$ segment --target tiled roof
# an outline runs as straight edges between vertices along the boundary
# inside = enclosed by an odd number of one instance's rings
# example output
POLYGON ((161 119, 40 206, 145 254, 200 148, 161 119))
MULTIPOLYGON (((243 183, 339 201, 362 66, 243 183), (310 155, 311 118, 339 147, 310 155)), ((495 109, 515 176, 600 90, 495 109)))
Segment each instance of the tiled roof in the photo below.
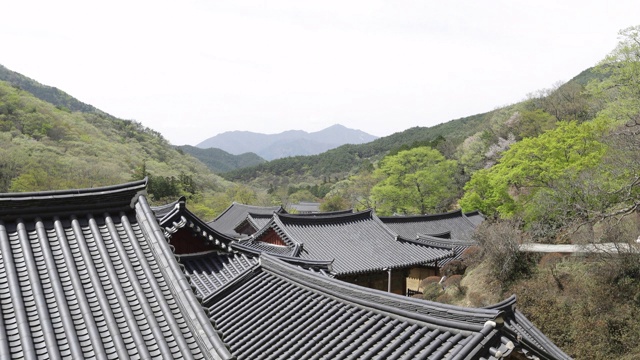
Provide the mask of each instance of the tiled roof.
POLYGON ((191 289, 188 280, 180 269, 144 196, 146 180, 104 188, 0 195, 0 343, 0 358, 32 359, 41 358, 95 359, 152 358, 231 359, 230 355, 191 289))
POLYGON ((199 238, 203 241, 216 247, 222 250, 229 250, 229 246, 236 239, 212 228, 197 216, 187 209, 185 197, 181 197, 179 200, 162 206, 151 207, 159 223, 170 243, 172 234, 183 228, 189 228, 194 235, 194 241, 199 238))
MULTIPOLYGON (((252 271, 258 266, 258 257, 252 254, 238 253, 225 253, 214 251, 205 253, 183 256, 179 257, 180 263, 184 265, 184 270, 191 280, 197 295, 202 298, 206 299, 220 291, 222 291, 232 283, 245 276, 252 271)), ((273 257, 285 262, 309 271, 315 272, 324 276, 333 277, 330 271, 331 267, 331 262, 305 260, 298 258, 279 257, 275 256, 273 257)))
POLYGON ((469 241, 450 239, 426 235, 419 234, 417 241, 426 245, 439 248, 450 250, 454 253, 454 256, 443 259, 437 262, 437 266, 441 268, 448 263, 454 260, 458 260, 462 258, 463 251, 470 247, 478 244, 474 241, 469 241))
POLYGON ((262 253, 266 253, 276 255, 294 257, 298 256, 298 248, 292 246, 276 245, 260 241, 253 241, 245 241, 237 242, 232 244, 232 248, 242 251, 252 253, 258 255, 262 253))
POLYGON ((237 226, 236 225, 236 229, 246 222, 256 231, 260 230, 268 224, 273 214, 272 213, 268 214, 261 214, 249 213, 246 219, 237 226))
POLYGON ((477 210, 472 212, 464 213, 464 214, 473 224, 477 226, 485 220, 485 216, 479 211, 477 210))
POLYGON ((209 252, 209 253, 185 256, 179 258, 180 263, 184 265, 186 274, 190 277, 192 283, 198 296, 205 298, 209 296, 253 268, 258 264, 257 258, 239 253, 229 253, 209 252))
POLYGON ((353 209, 345 209, 347 210, 342 210, 330 211, 322 212, 302 213, 296 214, 294 215, 301 216, 312 216, 310 217, 319 216, 326 216, 341 215, 350 214, 354 212, 353 209))
POLYGON ((235 356, 241 359, 362 359, 498 359, 518 350, 517 334, 503 328, 503 312, 499 310, 464 308, 400 296, 358 286, 309 272, 267 255, 261 255, 259 264, 222 291, 218 292, 207 300, 211 317, 235 356))
POLYGON ((424 245, 415 240, 404 239, 396 235, 369 210, 357 213, 319 216, 303 216, 287 214, 274 214, 270 224, 254 235, 250 240, 242 241, 238 243, 250 247, 260 248, 263 252, 272 253, 264 247, 274 247, 260 240, 274 230, 287 245, 278 248, 288 249, 290 256, 298 256, 305 259, 334 259, 333 270, 338 275, 352 274, 381 271, 387 268, 403 268, 418 265, 453 256, 451 251, 424 245))
POLYGON ((288 206, 289 210, 293 210, 302 213, 315 213, 320 212, 320 205, 322 204, 315 202, 300 202, 296 204, 291 204, 288 206))
POLYGON ((506 328, 520 336, 520 342, 526 344, 528 349, 534 349, 525 352, 532 353, 533 356, 537 356, 543 359, 554 359, 563 360, 571 358, 559 348, 528 320, 525 315, 516 309, 516 296, 512 295, 511 297, 499 303, 485 308, 498 310, 504 312, 505 324, 506 328))
POLYGON ((249 213, 256 214, 270 215, 274 213, 280 213, 285 211, 281 206, 265 207, 241 204, 234 202, 230 206, 211 222, 206 222, 209 226, 224 234, 236 237, 240 237, 245 235, 238 234, 235 230, 241 222, 245 221, 249 213))
POLYGON ((380 217, 380 220, 395 232, 404 237, 414 239, 420 234, 432 235, 432 236, 448 232, 450 232, 450 238, 461 240, 471 240, 474 230, 477 225, 461 212, 460 210, 447 213, 430 215, 400 216, 394 216, 380 217))

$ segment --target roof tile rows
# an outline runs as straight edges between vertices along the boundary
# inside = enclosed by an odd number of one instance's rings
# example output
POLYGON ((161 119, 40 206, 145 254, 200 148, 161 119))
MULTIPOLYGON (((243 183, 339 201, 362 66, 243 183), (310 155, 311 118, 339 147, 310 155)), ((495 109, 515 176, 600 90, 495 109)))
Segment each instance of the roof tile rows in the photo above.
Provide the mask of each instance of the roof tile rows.
POLYGON ((276 213, 281 213, 286 211, 281 206, 265 207, 241 204, 235 202, 213 220, 207 223, 212 228, 226 235, 237 237, 242 237, 243 235, 236 232, 236 228, 243 222, 244 222, 249 214, 262 215, 270 215, 276 213))
MULTIPOLYGON (((365 288, 311 273, 263 254, 258 265, 231 286, 213 295, 208 301, 211 318, 222 333, 233 354, 240 359, 351 359, 359 358, 390 359, 497 359, 510 354, 516 348, 521 351, 517 333, 504 328, 504 312, 499 309, 470 309, 409 298, 365 288)), ((524 347, 528 358, 551 359, 544 347, 533 346, 524 347)))
POLYGON ((197 301, 185 276, 181 271, 144 198, 138 192, 147 185, 143 181, 121 186, 89 190, 0 195, 0 314, 0 358, 32 359, 45 358, 91 359, 154 358, 217 359, 231 357, 197 301))
POLYGON ((180 263, 184 265, 185 271, 189 276, 192 283, 195 287, 196 294, 204 298, 209 296, 225 286, 257 265, 258 262, 256 258, 239 253, 230 253, 226 254, 214 253, 209 253, 190 256, 184 256, 180 258, 180 263))
POLYGON ((274 214, 270 223, 250 239, 238 243, 268 252, 275 246, 266 244, 261 239, 274 231, 288 245, 277 247, 289 250, 288 256, 298 256, 304 259, 334 259, 333 270, 337 275, 341 275, 380 271, 387 269, 414 266, 454 256, 451 250, 427 246, 415 240, 403 239, 395 234, 375 216, 372 210, 357 213, 316 216, 303 216, 287 214, 274 214))
MULTIPOLYGON (((229 238, 209 227, 184 208, 184 201, 151 210, 143 194, 147 182, 142 181, 106 188, 38 193, 0 195, 0 358, 88 358, 111 359, 129 358, 242 359, 333 359, 360 358, 393 359, 445 358, 458 359, 497 359, 519 350, 527 359, 568 358, 514 308, 515 299, 484 309, 463 308, 403 297, 346 283, 326 276, 343 258, 338 257, 335 262, 283 256, 257 255, 254 250, 245 253, 229 238), (166 238, 180 234, 211 243, 218 250, 180 256, 181 267, 166 238), (190 231, 179 233, 186 226, 190 231)), ((363 234, 364 243, 354 248, 361 257, 396 245, 378 244, 370 239, 382 234, 391 235, 392 243, 407 249, 428 248, 433 251, 452 253, 436 239, 407 240, 397 236, 371 214, 366 212, 346 216, 338 214, 310 217, 275 215, 274 220, 280 221, 279 234, 300 254, 317 245, 345 249, 341 244, 350 240, 354 229, 363 234), (321 232, 323 237, 300 237, 315 232, 321 232), (431 240, 433 247, 420 242, 431 240)))
POLYGON ((436 236, 439 234, 450 233, 450 238, 458 240, 471 240, 477 224, 482 221, 482 216, 478 213, 470 218, 459 210, 447 213, 430 215, 400 216, 390 216, 380 217, 380 220, 388 226, 393 231, 403 237, 411 239, 417 238, 419 234, 436 236))

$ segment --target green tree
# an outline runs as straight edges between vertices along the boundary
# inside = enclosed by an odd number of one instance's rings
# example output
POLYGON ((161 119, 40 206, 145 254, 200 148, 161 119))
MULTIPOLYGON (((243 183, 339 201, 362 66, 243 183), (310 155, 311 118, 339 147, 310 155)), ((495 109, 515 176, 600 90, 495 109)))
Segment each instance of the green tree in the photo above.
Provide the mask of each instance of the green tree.
POLYGON ((326 212, 344 210, 349 208, 349 204, 346 199, 338 195, 332 195, 334 196, 329 196, 324 199, 320 206, 320 211, 326 212))
POLYGON ((602 80, 596 79, 590 82, 587 88, 591 94, 605 104, 601 115, 605 115, 613 119, 640 124, 640 25, 624 29, 619 32, 621 40, 616 47, 593 71, 605 75, 602 80))
POLYGON ((375 202, 378 213, 385 215, 394 213, 411 214, 424 214, 432 212, 440 212, 446 210, 450 205, 457 193, 454 179, 457 171, 457 163, 452 160, 448 160, 436 150, 428 147, 420 147, 400 152, 396 155, 384 157, 375 173, 384 177, 382 181, 375 185, 371 191, 375 202))
POLYGON ((542 189, 552 189, 556 180, 569 176, 574 178, 581 170, 597 167, 605 153, 606 147, 601 140, 608 130, 610 125, 608 121, 601 119, 580 124, 576 122, 560 123, 557 128, 534 138, 526 138, 515 144, 504 153, 498 164, 489 169, 476 172, 465 186, 465 193, 459 203, 465 211, 479 209, 488 215, 512 216, 526 204, 542 189))

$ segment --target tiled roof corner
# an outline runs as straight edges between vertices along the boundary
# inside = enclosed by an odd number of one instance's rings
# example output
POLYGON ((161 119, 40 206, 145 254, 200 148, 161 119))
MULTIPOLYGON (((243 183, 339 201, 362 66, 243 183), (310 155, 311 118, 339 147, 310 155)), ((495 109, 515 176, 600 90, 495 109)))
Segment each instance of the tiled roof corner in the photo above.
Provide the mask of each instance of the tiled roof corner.
POLYGON ((24 218, 31 218, 39 216, 49 216, 81 211, 88 212, 115 211, 132 209, 135 202, 140 195, 146 194, 147 178, 142 180, 113 186, 96 188, 17 193, 8 193, 0 194, 0 214, 4 220, 16 219, 18 216, 24 218))
POLYGON ((11 216, 3 216, 0 225, 0 358, 149 358, 170 357, 204 359, 233 359, 211 324, 181 271, 143 194, 146 180, 111 187, 22 194, 0 194, 0 207, 11 210, 11 216))
POLYGON ((346 283, 307 271, 267 255, 261 255, 259 267, 212 300, 210 310, 212 318, 223 332, 233 354, 241 360, 267 358, 307 360, 316 358, 337 359, 366 358, 391 359, 445 358, 458 359, 497 359, 492 355, 509 353, 512 343, 502 329, 502 312, 497 310, 463 308, 399 296, 346 283))

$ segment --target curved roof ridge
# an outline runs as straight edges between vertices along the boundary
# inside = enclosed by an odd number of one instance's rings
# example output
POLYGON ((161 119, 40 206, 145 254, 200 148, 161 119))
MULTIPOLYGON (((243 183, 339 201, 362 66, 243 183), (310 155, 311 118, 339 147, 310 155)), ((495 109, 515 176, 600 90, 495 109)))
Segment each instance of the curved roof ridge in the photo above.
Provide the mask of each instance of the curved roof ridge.
POLYGON ((273 213, 269 214, 253 212, 249 211, 247 214, 247 216, 249 216, 259 218, 269 218, 273 216, 273 213))
POLYGON ((53 190, 28 192, 0 193, 0 200, 9 199, 21 199, 28 200, 40 197, 45 198, 51 198, 72 196, 89 195, 104 193, 108 193, 145 189, 149 180, 146 176, 144 179, 126 183, 100 187, 57 190, 53 190))
POLYGON ((479 210, 474 210, 472 211, 471 211, 463 213, 465 216, 472 216, 479 215, 484 217, 484 214, 479 210))
POLYGON ((449 239, 432 236, 433 235, 418 234, 417 242, 418 241, 423 244, 436 246, 441 245, 446 247, 465 246, 472 246, 478 243, 474 242, 476 241, 469 240, 449 239))
POLYGON ((512 295, 505 299, 495 304, 489 305, 490 306, 486 306, 483 308, 501 310, 507 312, 514 312, 515 308, 515 305, 517 301, 517 298, 515 294, 512 294, 512 295))
POLYGON ((309 213, 306 213, 290 214, 293 215, 304 217, 304 216, 309 217, 325 216, 330 215, 339 215, 350 214, 354 213, 354 209, 352 207, 351 209, 341 210, 330 211, 309 213))
POLYGON ((425 234, 418 233, 417 235, 419 239, 421 237, 419 236, 432 237, 439 238, 441 239, 451 239, 451 230, 447 230, 437 233, 423 233, 425 234), (445 236, 449 236, 446 238, 445 237, 445 236))
MULTIPOLYGON (((528 335, 534 340, 534 344, 530 345, 532 348, 536 341, 543 348, 539 351, 543 351, 555 359, 573 359, 569 356, 552 341, 543 333, 523 314, 520 311, 516 310, 514 312, 517 322, 521 324, 526 330, 528 335)), ((527 343, 528 338, 524 337, 520 340, 527 343)))
MULTIPOLYGON (((269 228, 273 228, 273 230, 277 232, 281 237, 283 241, 290 243, 291 246, 298 246, 303 245, 297 241, 287 232, 283 223, 281 219, 282 214, 274 213, 271 221, 265 227, 265 229, 269 228), (276 225, 277 229, 274 227, 276 225)), ((288 215, 287 213, 283 215, 288 215)), ((296 249, 296 253, 297 251, 299 249, 296 249)))
MULTIPOLYGON (((299 265, 303 267, 310 268, 320 268, 333 272, 332 266, 335 259, 328 260, 320 259, 308 259, 292 256, 281 254, 264 252, 259 249, 254 248, 240 242, 235 242, 231 247, 235 250, 242 253, 246 253, 250 255, 260 256, 264 254, 280 259, 285 262, 294 264, 299 265)), ((272 246, 278 246, 277 244, 272 246)))
POLYGON ((381 221, 398 222, 423 221, 430 220, 436 220, 445 219, 463 216, 462 210, 458 209, 450 212, 435 214, 411 215, 404 215, 384 216, 380 216, 381 221))
POLYGON ((249 205, 240 203, 233 201, 228 207, 215 218, 211 221, 209 222, 214 222, 230 211, 234 208, 238 208, 239 207, 247 210, 248 213, 252 211, 248 210, 250 209, 256 210, 261 209, 267 211, 273 210, 273 212, 284 211, 284 207, 280 206, 265 207, 254 205, 249 205))
POLYGON ((186 200, 186 196, 180 196, 177 200, 161 205, 155 206, 151 206, 151 208, 156 215, 156 218, 162 219, 164 217, 168 214, 172 212, 177 208, 185 206, 186 200))
POLYGON ((206 223, 212 223, 216 221, 227 213, 233 208, 236 203, 234 200, 225 210, 224 210, 217 216, 212 220, 206 223))
POLYGON ((140 196, 146 194, 147 178, 142 180, 116 185, 93 188, 34 192, 16 193, 6 193, 0 194, 0 214, 6 220, 15 218, 15 216, 26 218, 56 214, 62 214, 74 211, 103 212, 109 210, 114 211, 132 209, 140 196))
POLYGON ((461 329, 469 331, 478 331, 483 328, 486 321, 494 321, 499 324, 503 323, 502 311, 482 308, 468 308, 416 299, 368 288, 321 276, 311 272, 306 272, 267 254, 263 254, 260 258, 261 267, 266 270, 288 279, 301 285, 361 306, 419 321, 443 327, 449 329, 461 329))
POLYGON ((376 215, 374 211, 372 211, 372 217, 375 222, 380 226, 388 233, 395 238, 396 241, 410 241, 415 239, 413 239, 404 237, 400 235, 394 231, 389 227, 376 215))
POLYGON ((209 341, 204 347, 216 352, 211 355, 227 358, 232 357, 228 344, 220 337, 214 324, 209 321, 209 314, 205 312, 201 298, 197 296, 190 278, 184 271, 184 267, 178 262, 178 259, 165 238, 164 233, 145 197, 141 196, 135 205, 136 212, 140 219, 142 229, 151 240, 149 245, 154 248, 154 252, 156 256, 164 258, 160 263, 166 264, 166 266, 160 266, 160 271, 164 273, 167 280, 176 284, 176 300, 180 305, 180 307, 192 306, 194 310, 198 309, 203 311, 193 311, 192 315, 192 320, 190 328, 193 332, 201 337, 201 341, 209 341), (187 281, 180 281, 184 279, 187 281))
MULTIPOLYGON (((167 226, 166 224, 178 215, 183 214, 188 217, 188 222, 182 226, 192 227, 195 231, 199 233, 209 241, 215 241, 215 239, 221 240, 228 244, 229 244, 237 240, 232 237, 219 231, 211 226, 189 210, 186 206, 186 200, 184 201, 179 201, 171 211, 158 220, 159 225, 163 228, 167 226)), ((227 246, 228 245, 224 245, 223 248, 227 246)))
POLYGON ((516 308, 517 296, 514 294, 498 303, 484 307, 484 308, 497 310, 505 312, 505 323, 507 328, 522 337, 521 342, 526 342, 534 350, 548 357, 555 359, 572 359, 556 345, 516 308), (512 324, 514 321, 516 325, 512 324))
POLYGON ((352 221, 369 218, 373 216, 373 209, 368 209, 359 212, 345 213, 323 215, 322 213, 313 214, 317 216, 302 215, 285 213, 278 213, 273 215, 275 215, 282 220, 287 220, 287 222, 306 223, 332 223, 352 221))
POLYGON ((466 214, 462 213, 462 217, 464 220, 465 221, 475 228, 477 225, 470 219, 469 218, 466 214))
MULTIPOLYGON (((254 240, 249 238, 241 241, 236 241, 231 244, 231 248, 237 251, 241 251, 247 253, 258 256, 264 252, 264 251, 255 247, 249 245, 247 244, 252 244, 254 240)), ((273 246, 292 248, 291 246, 273 245, 275 244, 264 243, 262 246, 266 247, 273 246)))

